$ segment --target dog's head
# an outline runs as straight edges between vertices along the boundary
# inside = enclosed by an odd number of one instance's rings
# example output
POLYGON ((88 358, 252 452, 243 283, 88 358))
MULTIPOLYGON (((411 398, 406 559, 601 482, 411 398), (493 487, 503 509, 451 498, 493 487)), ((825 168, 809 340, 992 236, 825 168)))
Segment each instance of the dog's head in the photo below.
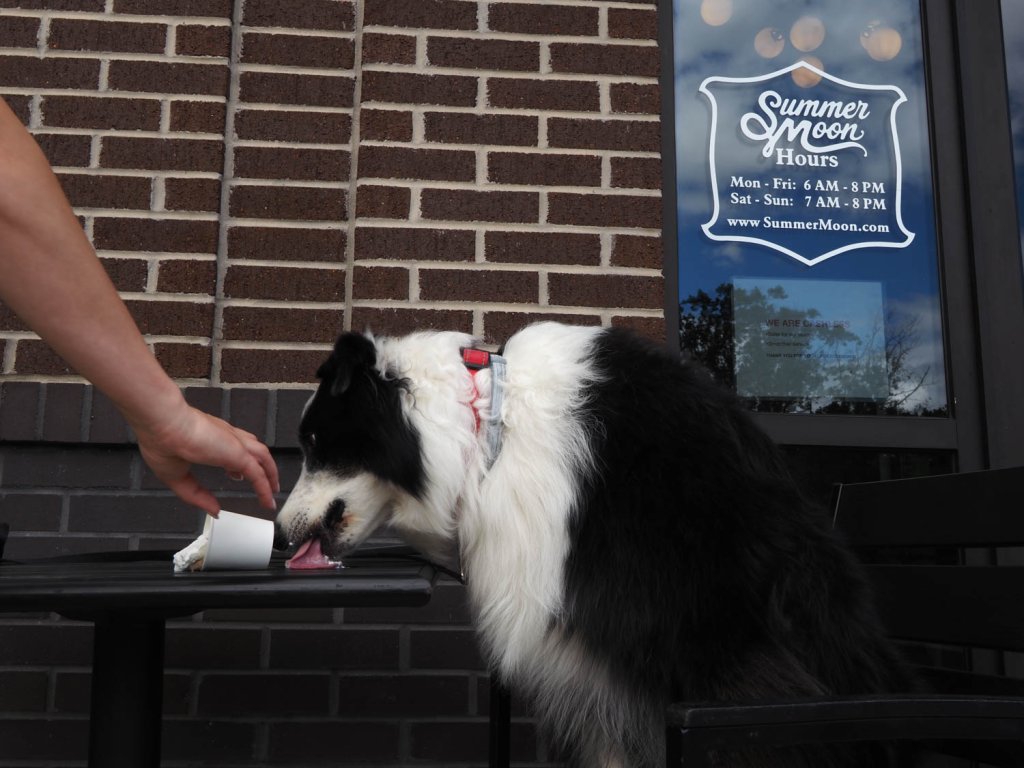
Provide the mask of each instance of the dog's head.
POLYGON ((315 540, 326 559, 337 560, 357 546, 385 522, 413 539, 450 537, 453 531, 455 507, 466 472, 465 445, 472 437, 471 395, 466 390, 468 375, 459 362, 458 348, 466 340, 459 334, 425 334, 398 340, 374 340, 364 335, 347 332, 338 338, 333 351, 317 372, 320 384, 304 411, 298 432, 304 459, 299 479, 278 516, 278 548, 315 540))

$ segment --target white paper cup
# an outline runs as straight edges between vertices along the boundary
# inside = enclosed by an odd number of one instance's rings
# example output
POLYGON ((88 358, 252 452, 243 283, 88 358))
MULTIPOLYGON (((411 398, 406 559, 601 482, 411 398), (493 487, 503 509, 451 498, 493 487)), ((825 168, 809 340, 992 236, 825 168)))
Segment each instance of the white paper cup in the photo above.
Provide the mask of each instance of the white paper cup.
POLYGON ((204 527, 204 533, 208 538, 208 545, 202 570, 225 569, 262 569, 268 566, 272 554, 274 535, 274 525, 273 521, 222 510, 217 518, 207 516, 204 527))

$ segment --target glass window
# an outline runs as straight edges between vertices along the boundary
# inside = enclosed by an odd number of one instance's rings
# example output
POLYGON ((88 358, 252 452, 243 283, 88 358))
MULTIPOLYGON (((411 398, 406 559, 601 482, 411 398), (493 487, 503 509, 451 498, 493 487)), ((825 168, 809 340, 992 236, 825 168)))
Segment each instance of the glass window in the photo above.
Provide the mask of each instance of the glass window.
POLYGON ((946 416, 947 405, 929 138, 919 5, 911 0, 674 0, 676 175, 681 345, 758 411, 946 416))
POLYGON ((1020 0, 1003 0, 1002 7, 1004 38, 1004 46, 1006 53, 1007 75, 1015 160, 1018 214, 1021 230, 1022 256, 1024 256, 1024 3, 1020 0))

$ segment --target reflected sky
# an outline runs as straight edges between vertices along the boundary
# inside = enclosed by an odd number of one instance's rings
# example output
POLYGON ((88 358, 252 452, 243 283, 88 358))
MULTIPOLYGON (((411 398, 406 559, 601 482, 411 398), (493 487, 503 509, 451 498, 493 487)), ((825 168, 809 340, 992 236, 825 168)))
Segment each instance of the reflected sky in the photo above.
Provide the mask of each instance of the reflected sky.
POLYGON ((1014 144, 1018 209, 1021 226, 1022 253, 1024 253, 1024 0, 1003 0, 1002 7, 1004 34, 1004 46, 1006 53, 1007 73, 1014 144))

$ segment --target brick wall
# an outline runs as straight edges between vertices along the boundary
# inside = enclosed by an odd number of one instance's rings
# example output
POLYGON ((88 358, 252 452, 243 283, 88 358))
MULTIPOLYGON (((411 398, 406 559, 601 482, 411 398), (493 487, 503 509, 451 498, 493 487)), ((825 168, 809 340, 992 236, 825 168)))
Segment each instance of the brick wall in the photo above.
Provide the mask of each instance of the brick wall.
MULTIPOLYGON (((575 323, 631 325, 647 335, 663 338, 658 63, 655 2, 587 0, 305 0, 0 0, 0 93, 35 135, 54 167, 88 235, 158 357, 194 404, 255 432, 274 449, 287 491, 298 472, 294 427, 317 366, 339 330, 371 328, 382 335, 429 327, 468 331, 495 345, 529 320, 556 317, 575 323)), ((428 609, 413 611, 219 611, 173 624, 168 636, 164 758, 168 766, 349 765, 483 765, 486 757, 486 680, 467 624, 462 587, 444 582, 428 609)), ((195 536, 201 521, 149 476, 111 402, 82 382, 9 311, 0 306, 0 519, 13 527, 7 555, 22 558, 113 549, 176 549, 195 536)), ((84 765, 90 655, 89 626, 49 616, 25 615, 0 618, 0 768, 84 765)), ((553 764, 526 711, 516 711, 514 739, 517 765, 553 764)), ((243 487, 204 471, 227 508, 259 514, 243 487)))

